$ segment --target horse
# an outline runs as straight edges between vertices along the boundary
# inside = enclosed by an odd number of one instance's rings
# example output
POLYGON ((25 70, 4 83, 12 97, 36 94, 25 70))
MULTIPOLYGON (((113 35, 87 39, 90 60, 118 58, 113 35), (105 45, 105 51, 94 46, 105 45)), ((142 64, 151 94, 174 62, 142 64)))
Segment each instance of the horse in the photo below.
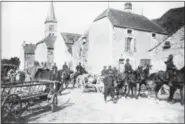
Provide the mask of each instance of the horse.
POLYGON ((89 73, 84 69, 83 68, 80 72, 79 70, 74 73, 71 77, 71 78, 73 81, 73 89, 75 86, 77 77, 81 75, 89 73))
POLYGON ((119 73, 117 77, 115 78, 114 85, 116 91, 117 99, 119 96, 121 88, 122 90, 123 88, 124 86, 124 94, 125 94, 128 88, 128 86, 126 82, 125 81, 126 77, 125 73, 119 73))
POLYGON ((60 82, 61 80, 62 84, 65 84, 65 89, 67 89, 70 82, 71 81, 70 74, 69 70, 62 69, 64 70, 60 70, 60 77, 61 75, 60 82))
POLYGON ((148 65, 143 71, 142 67, 141 70, 139 69, 136 70, 136 74, 138 83, 138 96, 140 96, 141 89, 142 85, 145 85, 146 89, 148 89, 148 82, 147 84, 149 73, 149 71, 150 69, 148 65))
MULTIPOLYGON (((170 86, 170 94, 168 98, 168 100, 169 102, 173 100, 173 97, 176 90, 179 89, 180 91, 181 100, 181 104, 184 104, 184 92, 183 94, 184 90, 184 66, 183 69, 179 70, 175 69, 177 70, 174 70, 174 76, 172 82, 172 86, 170 86)), ((159 91, 164 84, 169 86, 169 81, 167 77, 167 72, 165 71, 159 71, 159 72, 151 74, 150 76, 150 80, 153 80, 155 84, 155 85, 154 89, 156 98, 159 99, 157 95, 159 91)))

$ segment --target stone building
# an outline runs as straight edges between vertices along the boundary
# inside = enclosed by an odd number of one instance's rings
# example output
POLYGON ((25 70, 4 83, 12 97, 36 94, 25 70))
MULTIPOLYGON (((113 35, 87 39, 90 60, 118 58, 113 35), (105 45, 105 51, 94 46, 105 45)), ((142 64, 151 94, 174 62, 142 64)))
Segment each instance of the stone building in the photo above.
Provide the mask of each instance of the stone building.
MULTIPOLYGON (((119 59, 122 55, 123 59, 129 58, 132 65, 134 69, 139 65, 149 64, 151 61, 150 52, 147 51, 160 42, 164 40, 167 35, 166 31, 146 18, 145 16, 132 13, 132 3, 126 3, 124 11, 108 8, 95 19, 89 30, 88 39, 89 43, 87 61, 88 71, 94 73, 99 73, 104 65, 110 65, 115 66, 119 69, 119 59)), ((119 70, 122 71, 124 70, 119 70)))
POLYGON ((25 59, 24 64, 24 68, 26 69, 30 68, 34 66, 35 58, 35 53, 36 45, 34 44, 25 44, 25 41, 23 45, 24 51, 24 61, 25 59))
POLYGON ((155 46, 151 49, 149 50, 151 54, 153 68, 152 66, 152 72, 160 71, 161 70, 165 71, 166 70, 166 66, 164 62, 165 61, 166 61, 169 54, 172 54, 174 57, 174 64, 176 65, 177 69, 180 69, 184 67, 184 28, 185 28, 184 26, 182 27, 176 31, 170 34, 166 39, 155 46))
POLYGON ((80 34, 72 33, 62 32, 61 34, 63 38, 65 43, 68 48, 69 53, 72 55, 72 47, 77 40, 78 42, 78 39, 82 36, 80 34))
POLYGON ((82 65, 82 66, 86 68, 87 68, 87 63, 88 47, 88 32, 85 33, 76 41, 72 47, 73 59, 73 64, 75 68, 79 63, 80 61, 82 65))

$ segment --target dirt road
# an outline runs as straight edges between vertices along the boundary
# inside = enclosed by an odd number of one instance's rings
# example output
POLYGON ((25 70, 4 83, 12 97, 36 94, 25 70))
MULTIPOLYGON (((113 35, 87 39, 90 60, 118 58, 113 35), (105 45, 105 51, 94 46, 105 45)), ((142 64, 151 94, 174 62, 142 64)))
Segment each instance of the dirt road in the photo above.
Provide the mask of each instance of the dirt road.
POLYGON ((103 122, 114 123, 118 122, 127 123, 131 122, 134 123, 138 122, 159 123, 184 123, 184 106, 181 106, 180 103, 171 104, 164 101, 157 101, 152 98, 151 99, 147 98, 139 98, 138 100, 134 99, 128 98, 127 99, 123 97, 119 99, 116 105, 111 101, 105 103, 103 99, 103 94, 99 93, 89 92, 91 93, 84 93, 79 89, 67 89, 63 95, 58 97, 59 99, 59 106, 57 111, 53 113, 49 110, 38 114, 35 114, 28 118, 28 123, 78 123, 99 123, 103 122), (65 102, 69 99, 70 99, 66 104, 65 102))

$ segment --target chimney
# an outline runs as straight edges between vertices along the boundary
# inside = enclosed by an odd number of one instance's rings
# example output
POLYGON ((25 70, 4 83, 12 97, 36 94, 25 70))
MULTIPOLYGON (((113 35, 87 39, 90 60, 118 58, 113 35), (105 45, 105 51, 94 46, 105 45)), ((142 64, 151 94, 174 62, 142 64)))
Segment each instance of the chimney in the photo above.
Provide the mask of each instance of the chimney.
POLYGON ((131 12, 132 10, 132 4, 130 2, 126 2, 128 3, 125 3, 125 8, 123 9, 127 12, 131 12))

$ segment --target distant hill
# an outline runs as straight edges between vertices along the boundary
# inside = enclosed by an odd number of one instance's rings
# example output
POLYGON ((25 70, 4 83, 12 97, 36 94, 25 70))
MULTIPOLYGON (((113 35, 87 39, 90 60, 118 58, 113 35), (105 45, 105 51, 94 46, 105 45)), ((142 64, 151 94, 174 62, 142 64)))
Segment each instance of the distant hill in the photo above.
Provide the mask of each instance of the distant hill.
POLYGON ((168 34, 174 33, 175 32, 179 29, 184 25, 184 11, 185 7, 180 7, 182 8, 177 8, 171 9, 168 11, 161 17, 157 19, 152 20, 152 21, 160 26, 168 32, 168 34))

